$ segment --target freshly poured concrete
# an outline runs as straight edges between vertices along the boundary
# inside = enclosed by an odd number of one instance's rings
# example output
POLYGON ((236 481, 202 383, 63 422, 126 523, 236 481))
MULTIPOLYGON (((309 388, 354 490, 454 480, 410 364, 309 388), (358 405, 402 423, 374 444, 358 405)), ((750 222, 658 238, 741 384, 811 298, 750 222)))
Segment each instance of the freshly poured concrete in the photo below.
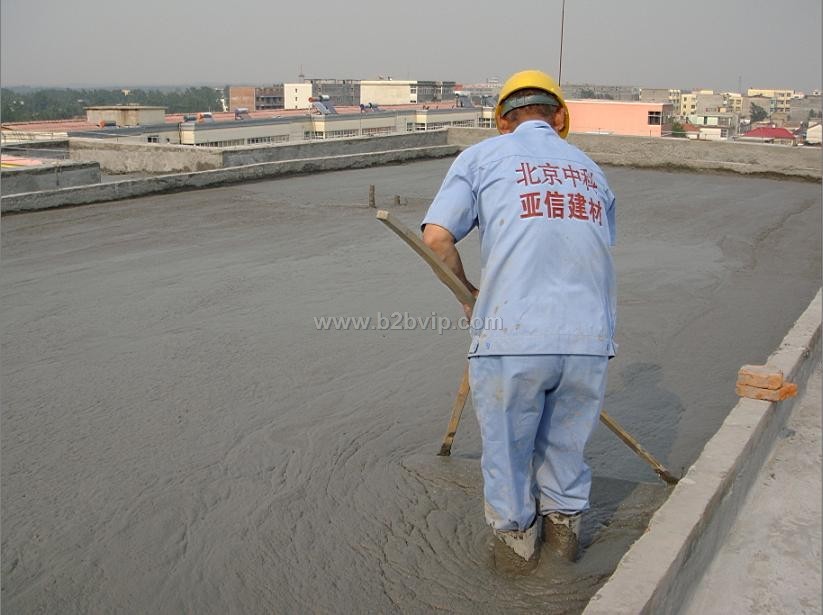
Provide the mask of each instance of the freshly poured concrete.
MULTIPOLYGON (((414 612, 581 611, 667 493, 651 471, 605 429, 598 429, 588 452, 596 476, 583 560, 571 566, 545 558, 531 576, 517 577, 491 567, 491 535, 483 526, 478 463, 479 437, 471 411, 466 413, 449 460, 435 457, 463 366, 466 338, 461 331, 316 331, 313 316, 391 314, 459 316, 460 310, 419 259, 375 221, 365 205, 369 183, 377 185, 378 205, 390 205, 396 193, 412 205, 395 210, 405 222, 418 222, 449 161, 431 161, 392 167, 341 172, 3 218, 2 513, 3 607, 16 611, 275 612, 414 612)), ((619 355, 613 362, 606 408, 673 470, 688 466, 735 402, 733 380, 740 364, 764 361, 815 293, 820 277, 821 198, 819 185, 738 177, 609 169, 612 186, 618 195, 619 355)), ((465 243, 469 273, 477 278, 476 238, 465 243)))

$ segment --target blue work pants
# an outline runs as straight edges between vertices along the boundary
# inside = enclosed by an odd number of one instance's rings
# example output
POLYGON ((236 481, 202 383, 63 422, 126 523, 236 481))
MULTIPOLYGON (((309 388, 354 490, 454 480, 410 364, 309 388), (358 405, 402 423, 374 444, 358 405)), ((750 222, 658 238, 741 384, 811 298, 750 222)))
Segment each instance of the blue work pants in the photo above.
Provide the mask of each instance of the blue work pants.
POLYGON ((604 356, 580 355, 508 355, 504 356, 474 356, 469 361, 473 405, 479 422, 482 441, 481 469, 483 477, 486 520, 496 530, 525 530, 531 525, 537 512, 543 515, 556 511, 571 514, 588 508, 592 474, 584 459, 584 448, 598 420, 605 392, 608 358, 604 356))

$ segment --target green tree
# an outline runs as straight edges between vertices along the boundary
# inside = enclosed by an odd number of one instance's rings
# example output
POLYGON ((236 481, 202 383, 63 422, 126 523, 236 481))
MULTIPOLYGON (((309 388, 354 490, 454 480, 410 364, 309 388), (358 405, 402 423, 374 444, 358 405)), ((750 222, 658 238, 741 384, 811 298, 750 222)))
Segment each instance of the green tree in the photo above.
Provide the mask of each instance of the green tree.
POLYGON ((0 93, 0 118, 5 122, 65 119, 85 116, 85 106, 134 104, 166 107, 168 113, 193 113, 203 111, 222 111, 218 93, 214 88, 203 86, 168 91, 135 89, 126 94, 120 89, 46 89, 19 91, 4 89, 0 93))
POLYGON ((752 123, 758 122, 767 118, 768 114, 766 110, 752 102, 750 114, 752 123))
POLYGON ((686 136, 685 130, 683 124, 677 121, 672 121, 671 136, 679 138, 685 138, 686 136))

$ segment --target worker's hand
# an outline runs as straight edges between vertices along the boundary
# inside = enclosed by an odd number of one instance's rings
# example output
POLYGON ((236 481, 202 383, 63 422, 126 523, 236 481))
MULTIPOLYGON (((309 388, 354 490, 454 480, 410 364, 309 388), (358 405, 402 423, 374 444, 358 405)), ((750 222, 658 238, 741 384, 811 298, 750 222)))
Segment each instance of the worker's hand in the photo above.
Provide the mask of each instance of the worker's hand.
MULTIPOLYGON (((472 317, 473 310, 473 306, 466 304, 462 304, 465 316, 470 321, 472 317)), ((478 289, 470 285, 470 291, 475 298, 479 295, 479 289, 478 289)))

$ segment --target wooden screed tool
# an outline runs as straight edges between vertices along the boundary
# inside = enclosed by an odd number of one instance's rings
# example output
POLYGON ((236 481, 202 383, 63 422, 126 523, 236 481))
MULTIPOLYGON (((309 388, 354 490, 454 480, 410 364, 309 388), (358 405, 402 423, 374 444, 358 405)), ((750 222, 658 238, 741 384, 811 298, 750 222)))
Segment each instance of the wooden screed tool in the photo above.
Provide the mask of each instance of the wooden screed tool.
MULTIPOLYGON (((475 298, 462 282, 413 231, 394 218, 389 211, 379 210, 375 216, 397 235, 429 264, 439 279, 456 295, 460 302, 474 306, 475 298)), ((605 411, 601 411, 600 420, 632 450, 652 467, 656 474, 668 484, 676 484, 679 479, 673 475, 612 418, 605 411)), ((438 456, 449 456, 451 448, 469 391, 468 364, 464 370, 460 385, 452 409, 451 417, 438 456)))

